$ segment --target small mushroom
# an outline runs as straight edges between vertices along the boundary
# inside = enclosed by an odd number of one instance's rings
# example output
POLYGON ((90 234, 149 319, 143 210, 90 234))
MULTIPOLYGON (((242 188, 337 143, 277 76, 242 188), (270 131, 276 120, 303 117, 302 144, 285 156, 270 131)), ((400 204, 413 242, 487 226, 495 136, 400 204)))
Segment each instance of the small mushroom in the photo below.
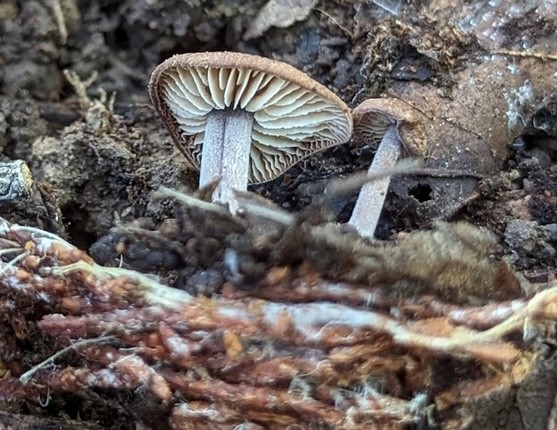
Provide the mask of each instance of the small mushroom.
POLYGON ((335 94, 300 71, 285 63, 253 55, 228 52, 207 52, 177 55, 166 60, 153 71, 149 85, 150 96, 173 140, 192 166, 200 170, 199 186, 202 187, 217 179, 221 179, 213 195, 213 201, 227 202, 234 213, 236 206, 233 190, 246 191, 248 183, 262 183, 276 178, 303 158, 313 153, 348 141, 352 131, 351 111, 335 94))
MULTIPOLYGON (((426 149, 426 137, 423 114, 403 101, 395 99, 367 99, 353 110, 354 130, 355 135, 359 136, 369 143, 380 142, 368 173, 377 172, 394 166, 401 155, 404 151, 412 156, 424 156, 426 149)), ((390 175, 386 177, 364 184, 361 189, 351 217, 348 224, 353 226, 364 237, 373 238, 390 182, 390 175)))

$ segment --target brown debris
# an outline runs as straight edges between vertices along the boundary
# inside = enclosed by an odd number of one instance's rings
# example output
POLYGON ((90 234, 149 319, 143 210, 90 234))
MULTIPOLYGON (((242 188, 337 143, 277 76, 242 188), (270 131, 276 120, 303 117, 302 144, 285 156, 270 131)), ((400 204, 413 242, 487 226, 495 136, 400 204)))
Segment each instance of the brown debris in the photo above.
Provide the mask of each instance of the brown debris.
POLYGON ((34 417, 29 415, 15 414, 3 411, 0 411, 0 427, 4 429, 34 430, 39 429, 44 429, 73 430, 79 429, 88 430, 102 430, 104 427, 91 423, 87 423, 79 420, 57 419, 34 417))
MULTIPOLYGON (((208 400, 188 398, 171 386, 168 402, 158 376, 173 371, 183 383, 209 381, 286 392, 287 404, 300 398, 322 403, 342 415, 346 427, 490 428, 505 427, 545 428, 555 401, 554 307, 556 190, 554 112, 539 106, 554 93, 555 1, 353 1, 318 2, 313 1, 160 1, 78 2, 74 0, 4 1, 0 4, 2 76, 1 82, 0 145, 5 155, 27 160, 44 191, 43 199, 2 208, 13 224, 0 228, 0 360, 2 409, 34 417, 0 415, 0 426, 82 428, 93 422, 109 428, 271 428, 293 417, 270 408, 238 411, 226 397, 208 400), (161 185, 196 184, 196 178, 174 150, 147 103, 145 84, 153 66, 170 52, 211 51, 222 48, 260 54, 300 67, 355 107, 362 98, 395 96, 408 101, 428 117, 427 130, 433 143, 422 174, 393 181, 378 237, 392 239, 393 232, 423 229, 423 235, 399 236, 392 244, 363 242, 344 227, 325 222, 346 220, 354 196, 342 195, 329 210, 303 210, 311 200, 321 198, 328 177, 341 177, 367 165, 374 151, 351 145, 308 159, 276 182, 254 189, 296 215, 285 223, 249 212, 235 221, 210 211, 178 207, 175 223, 163 227, 160 219, 171 215, 169 201, 151 202, 147 193, 161 185), (114 255, 107 255, 108 265, 158 274, 159 279, 137 277, 136 271, 103 271, 79 251, 72 258, 63 245, 37 231, 18 230, 16 223, 55 231, 83 249, 116 224, 114 255), (331 319, 301 331, 292 311, 311 309, 317 303, 333 304, 344 314, 378 317, 386 330, 331 319), (246 43, 242 38, 265 3, 311 5, 301 13, 284 6, 281 11, 293 18, 305 18, 286 29, 271 28, 278 15, 264 22, 263 35, 246 43), (498 232, 498 238, 478 252, 454 233, 463 225, 431 225, 439 220, 464 219, 498 232), (98 86, 118 95, 114 110, 94 84, 83 91, 64 84, 62 67, 72 67, 83 79, 98 71, 98 86), (367 424, 354 407, 371 389, 383 397, 367 424), (537 285, 518 285, 514 272, 500 259, 503 251, 512 267, 537 285), (261 315, 271 307, 282 309, 273 325, 261 315), (382 418, 389 405, 402 405, 397 418, 382 418), (169 293, 166 284, 188 292, 189 296, 169 293), (140 216, 133 235, 128 222, 140 216), (60 374, 69 385, 56 386, 60 374), (389 329, 406 330, 404 338, 389 329), (447 168, 462 175, 443 174, 447 168)), ((292 428, 324 428, 323 422, 297 422, 292 428)))
MULTIPOLYGON (((212 248, 218 251, 200 261, 204 270, 228 270, 232 276, 220 286, 220 293, 208 297, 165 286, 162 280, 127 269, 98 266, 87 255, 52 234, 4 222, 1 245, 6 249, 0 278, 7 291, 15 291, 19 309, 26 316, 40 302, 45 304, 39 320, 18 319, 17 314, 9 314, 16 338, 24 339, 38 330, 52 345, 23 367, 5 363, 13 374, 0 383, 0 394, 29 401, 45 394, 73 393, 92 388, 142 392, 159 408, 172 407, 167 423, 174 428, 225 428, 242 424, 276 429, 294 425, 340 428, 399 428, 433 419, 432 407, 448 422, 457 418, 471 397, 454 395, 460 391, 489 392, 494 380, 520 384, 531 367, 534 356, 528 344, 514 335, 546 318, 555 319, 556 286, 549 286, 528 300, 516 290, 518 283, 509 268, 488 258, 492 237, 465 224, 440 224, 435 231, 413 233, 391 244, 363 242, 350 232, 328 225, 313 225, 303 219, 294 220, 270 207, 253 214, 253 205, 239 219, 218 211, 218 207, 187 197, 179 206, 170 238, 176 248, 192 240, 193 233, 213 239, 212 248), (205 222, 207 211, 212 211, 223 219, 220 231, 205 222), (300 253, 292 260, 287 240, 296 236, 300 253), (499 267, 505 267, 512 282, 497 284, 499 267), (465 380, 450 370, 454 366, 468 368, 465 380), (432 273, 437 265, 448 270, 427 274, 419 267, 427 263, 432 273), (476 273, 482 273, 482 288, 474 287, 476 273), (262 234, 270 231, 285 232, 263 238, 262 234), (327 253, 335 256, 334 265, 328 265, 327 253), (451 294, 435 284, 453 287, 451 294), (497 302, 494 298, 515 299, 497 302)), ((146 247, 156 236, 156 229, 142 237, 142 229, 135 228, 132 241, 146 240, 146 247)), ((199 255, 204 253, 204 242, 197 242, 199 255)))

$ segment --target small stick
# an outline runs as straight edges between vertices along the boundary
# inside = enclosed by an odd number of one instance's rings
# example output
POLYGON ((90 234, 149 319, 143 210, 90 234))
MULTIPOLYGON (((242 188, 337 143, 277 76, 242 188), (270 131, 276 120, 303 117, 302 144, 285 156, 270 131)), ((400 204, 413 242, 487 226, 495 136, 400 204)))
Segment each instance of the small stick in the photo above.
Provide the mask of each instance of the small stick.
POLYGON ((525 52, 509 50, 495 50, 490 52, 493 54, 498 55, 510 56, 522 58, 536 58, 545 61, 557 61, 557 55, 555 54, 544 53, 530 52, 525 52))
POLYGON ((115 340, 114 336, 104 336, 95 338, 79 340, 55 353, 40 363, 32 367, 31 369, 24 373, 19 377, 19 381, 23 384, 27 384, 33 375, 39 370, 47 366, 55 361, 59 357, 71 350, 81 346, 98 343, 103 343, 115 340))
POLYGON ((356 173, 344 179, 334 179, 326 186, 325 195, 330 197, 334 197, 346 194, 357 190, 368 183, 392 176, 401 175, 411 175, 422 170, 422 159, 407 159, 396 162, 396 165, 372 171, 356 173))
POLYGON ((427 168, 418 169, 412 170, 412 174, 419 176, 425 176, 445 178, 449 178, 468 177, 481 180, 486 178, 486 176, 482 174, 463 170, 439 169, 427 168))
POLYGON ((154 198, 167 197, 173 198, 186 206, 195 207, 205 211, 217 213, 223 215, 229 214, 229 211, 225 207, 218 204, 214 203, 207 202, 202 200, 177 191, 171 189, 164 186, 161 186, 158 191, 153 194, 154 198))
POLYGON ((48 5, 51 9, 58 29, 61 44, 65 45, 67 41, 68 35, 67 27, 65 21, 64 15, 59 0, 47 0, 48 5))

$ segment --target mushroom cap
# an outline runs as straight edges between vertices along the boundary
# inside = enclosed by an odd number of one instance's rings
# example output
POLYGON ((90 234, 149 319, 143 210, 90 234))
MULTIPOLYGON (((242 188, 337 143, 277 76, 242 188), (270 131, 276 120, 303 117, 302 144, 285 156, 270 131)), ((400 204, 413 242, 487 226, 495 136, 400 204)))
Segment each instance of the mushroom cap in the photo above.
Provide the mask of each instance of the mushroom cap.
POLYGON ((364 101, 355 108, 352 112, 354 124, 354 133, 368 141, 380 141, 387 130, 392 125, 396 126, 398 136, 404 147, 409 154, 415 156, 421 156, 425 155, 427 148, 427 137, 424 123, 427 118, 419 111, 403 101, 397 99, 385 98, 372 98, 364 101))
POLYGON ((210 112, 215 109, 242 109, 253 114, 254 120, 253 124, 249 176, 249 183, 266 182, 279 176, 303 158, 313 153, 348 141, 352 133, 352 122, 350 109, 339 97, 304 73, 285 63, 253 55, 229 52, 206 52, 176 55, 164 61, 152 73, 149 85, 149 92, 154 105, 175 143, 193 167, 199 168, 206 121, 210 112))

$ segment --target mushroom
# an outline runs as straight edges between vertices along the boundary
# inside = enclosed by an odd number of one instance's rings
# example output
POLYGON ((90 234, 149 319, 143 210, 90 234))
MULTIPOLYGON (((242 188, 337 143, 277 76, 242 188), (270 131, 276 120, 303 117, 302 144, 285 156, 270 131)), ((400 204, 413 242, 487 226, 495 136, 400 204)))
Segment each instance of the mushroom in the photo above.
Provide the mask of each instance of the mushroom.
POLYGON ((185 156, 191 166, 200 170, 199 186, 203 187, 216 180, 221 179, 213 194, 213 201, 227 202, 234 213, 237 208, 233 190, 246 191, 248 183, 262 183, 276 178, 303 158, 316 152, 348 141, 352 131, 351 111, 336 95, 304 73, 285 63, 253 55, 229 52, 206 52, 176 55, 163 62, 153 71, 149 85, 150 96, 174 142, 185 156))
MULTIPOLYGON (((404 150, 411 156, 424 156, 426 149, 426 137, 425 128, 423 123, 424 117, 420 112, 403 101, 395 99, 367 99, 353 110, 354 133, 370 143, 380 140, 380 142, 368 173, 377 172, 394 166, 404 150)), ((350 219, 347 223, 356 228, 360 235, 371 239, 374 235, 390 182, 390 175, 364 184, 361 189, 350 219)))

